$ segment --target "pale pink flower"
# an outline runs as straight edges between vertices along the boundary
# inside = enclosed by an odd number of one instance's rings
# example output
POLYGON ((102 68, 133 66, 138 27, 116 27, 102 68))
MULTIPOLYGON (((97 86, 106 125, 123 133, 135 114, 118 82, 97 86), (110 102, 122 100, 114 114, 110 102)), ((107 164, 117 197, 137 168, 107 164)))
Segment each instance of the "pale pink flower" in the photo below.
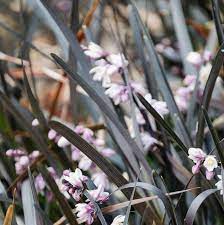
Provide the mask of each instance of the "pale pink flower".
POLYGON ((84 128, 82 135, 83 138, 88 142, 92 142, 93 140, 93 136, 94 134, 92 130, 88 128, 84 128))
POLYGON ((108 61, 114 66, 115 66, 117 71, 115 72, 119 72, 119 71, 122 67, 123 69, 127 67, 128 65, 128 61, 126 60, 124 55, 119 53, 117 54, 110 54, 107 58, 108 61))
POLYGON ((206 170, 206 178, 207 180, 211 180, 215 175, 215 172, 206 170))
POLYGON ((141 140, 143 145, 144 151, 146 152, 153 146, 157 144, 160 144, 160 142, 149 134, 150 133, 145 132, 141 132, 140 135, 141 140))
POLYGON ((188 153, 189 156, 187 157, 189 158, 195 163, 199 162, 203 162, 205 160, 206 154, 201 150, 203 149, 197 148, 189 148, 188 153))
POLYGON ((46 184, 41 174, 40 174, 38 175, 37 175, 34 181, 35 186, 37 193, 43 193, 44 188, 45 190, 46 184))
POLYGON ((151 94, 148 93, 148 95, 147 93, 144 97, 149 103, 160 115, 162 117, 170 112, 168 111, 170 110, 168 110, 166 102, 162 101, 158 101, 152 98, 151 94))
POLYGON ((128 92, 128 90, 126 86, 113 83, 114 84, 111 84, 109 88, 105 91, 105 94, 109 96, 109 97, 113 99, 115 105, 117 105, 123 102, 126 102, 127 101, 129 97, 128 92))
POLYGON ((139 125, 144 125, 146 122, 142 114, 138 108, 135 108, 135 110, 136 120, 139 125))
POLYGON ((6 151, 6 155, 9 157, 11 157, 15 158, 20 157, 26 154, 23 150, 17 149, 10 149, 6 151))
POLYGON ((32 160, 32 161, 36 159, 40 154, 41 153, 37 150, 35 150, 30 154, 29 155, 30 160, 32 160))
POLYGON ((139 93, 143 95, 147 92, 146 91, 142 84, 134 81, 131 81, 130 84, 131 90, 133 90, 135 92, 139 93))
POLYGON ((206 50, 204 51, 202 56, 204 61, 206 62, 210 62, 212 58, 212 53, 210 51, 206 50))
POLYGON ((200 53, 196 52, 191 52, 187 55, 186 60, 196 67, 200 67, 203 62, 203 60, 200 53))
POLYGON ((74 171, 76 172, 71 172, 67 170, 65 171, 64 171, 63 175, 60 180, 62 181, 60 182, 59 183, 59 189, 63 192, 67 192, 77 201, 79 201, 83 192, 84 188, 84 183, 87 182, 88 178, 86 176, 82 175, 82 171, 78 168, 74 171))
POLYGON ((123 215, 120 215, 116 216, 111 224, 112 225, 123 225, 125 220, 125 216, 123 215))
POLYGON ((80 160, 78 166, 79 168, 85 171, 89 170, 93 164, 92 162, 87 156, 83 155, 80 160))
POLYGON ((100 153, 104 156, 106 157, 110 157, 114 155, 115 155, 115 151, 113 149, 109 148, 105 148, 101 150, 100 149, 100 153))
POLYGON ((92 203, 80 203, 75 205, 76 209, 75 207, 75 213, 77 213, 78 220, 77 218, 77 220, 78 224, 85 223, 89 225, 93 223, 94 221, 95 212, 94 207, 92 203))
POLYGON ((56 138, 57 134, 58 133, 54 130, 52 129, 50 129, 48 133, 48 136, 49 140, 52 140, 56 138))
POLYGON ((92 179, 95 185, 98 187, 101 185, 104 189, 108 189, 110 185, 109 186, 109 181, 107 175, 103 172, 97 172, 92 175, 92 179))
POLYGON ((176 103, 180 111, 185 112, 188 108, 188 101, 186 101, 186 99, 180 96, 176 95, 175 98, 176 103))
POLYGON ((184 85, 189 86, 190 85, 194 85, 196 81, 196 76, 194 75, 186 75, 186 76, 183 81, 184 85))
POLYGON ((98 45, 92 42, 90 42, 87 48, 84 49, 84 53, 88 56, 93 59, 98 59, 104 57, 106 57, 108 54, 105 50, 98 45))
MULTIPOLYGON (((88 190, 89 195, 90 194, 94 201, 95 201, 101 204, 102 203, 103 203, 108 200, 109 196, 109 193, 108 192, 104 192, 104 189, 103 185, 99 185, 97 189, 95 190, 88 190)), ((88 198, 87 201, 90 201, 88 198)))
POLYGON ((195 174, 199 173, 201 166, 201 161, 199 161, 193 166, 192 167, 192 173, 195 174))
POLYGON ((216 167, 217 169, 218 165, 217 160, 216 160, 214 155, 208 155, 205 159, 204 163, 203 164, 203 165, 206 169, 207 171, 212 172, 216 167))
POLYGON ((71 156, 72 160, 76 161, 80 159, 81 155, 81 154, 80 150, 73 145, 71 147, 71 156))
POLYGON ((38 126, 39 124, 39 123, 38 119, 34 119, 32 122, 32 126, 38 126))
POLYGON ((82 134, 84 131, 84 126, 82 125, 78 125, 74 128, 74 132, 76 132, 78 134, 82 134))
POLYGON ((220 179, 215 185, 216 186, 219 191, 220 189, 220 194, 223 195, 223 186, 222 175, 218 175, 219 180, 220 179))
POLYGON ((24 166, 22 167, 27 167, 28 166, 30 161, 28 156, 21 156, 18 162, 20 163, 20 165, 24 166))

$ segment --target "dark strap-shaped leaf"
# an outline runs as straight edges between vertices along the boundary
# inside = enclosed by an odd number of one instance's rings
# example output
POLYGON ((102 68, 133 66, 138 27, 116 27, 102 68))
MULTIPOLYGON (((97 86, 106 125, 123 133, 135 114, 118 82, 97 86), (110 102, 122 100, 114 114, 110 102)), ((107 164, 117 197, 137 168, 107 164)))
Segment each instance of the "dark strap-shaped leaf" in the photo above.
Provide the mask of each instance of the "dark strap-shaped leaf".
POLYGON ((213 194, 219 190, 216 189, 211 189, 207 190, 201 193, 194 199, 189 208, 185 217, 184 224, 187 225, 193 225, 194 220, 197 212, 202 203, 212 194, 213 194))
POLYGON ((177 221, 173 206, 169 199, 160 189, 153 185, 147 183, 141 182, 132 182, 134 183, 130 183, 122 186, 117 190, 122 190, 128 188, 140 187, 141 188, 149 191, 153 193, 153 194, 158 196, 158 197, 163 203, 166 209, 169 216, 173 222, 173 224, 177 225, 178 224, 177 221))
POLYGON ((208 114, 206 110, 202 107, 202 108, 204 115, 206 121, 208 126, 214 142, 216 148, 221 161, 222 166, 224 166, 224 153, 222 148, 221 147, 217 132, 216 131, 213 126, 208 114))
MULTIPOLYGON (((208 109, 212 95, 215 84, 221 68, 224 62, 224 43, 222 43, 214 60, 212 68, 210 72, 209 77, 206 84, 203 94, 202 102, 201 104, 204 108, 204 109, 208 110, 208 109)), ((197 147, 201 147, 203 142, 204 132, 204 126, 205 124, 203 116, 203 111, 201 110, 198 116, 198 129, 196 139, 196 143, 197 147)))

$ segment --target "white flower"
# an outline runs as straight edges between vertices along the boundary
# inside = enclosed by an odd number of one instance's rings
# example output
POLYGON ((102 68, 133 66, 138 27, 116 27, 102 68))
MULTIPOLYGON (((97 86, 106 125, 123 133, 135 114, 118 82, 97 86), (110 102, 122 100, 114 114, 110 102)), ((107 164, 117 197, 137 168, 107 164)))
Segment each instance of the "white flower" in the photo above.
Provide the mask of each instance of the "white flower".
POLYGON ((66 138, 62 136, 63 137, 60 137, 57 143, 58 146, 62 148, 66 147, 66 146, 70 145, 70 143, 66 138))
POLYGON ((93 59, 96 59, 107 56, 108 54, 105 50, 98 45, 92 42, 90 42, 87 48, 84 49, 84 53, 88 56, 93 59))
POLYGON ((216 167, 217 169, 218 165, 216 158, 215 160, 215 156, 211 155, 208 155, 205 159, 204 163, 203 164, 206 169, 210 172, 212 172, 216 167))
POLYGON ((38 119, 34 119, 32 122, 32 126, 38 126, 39 124, 39 123, 38 119))
POLYGON ((90 70, 89 73, 92 74, 93 74, 93 80, 98 81, 102 81, 102 86, 104 87, 108 87, 108 86, 111 82, 110 76, 111 74, 111 70, 110 66, 106 61, 102 59, 97 61, 97 65, 90 70))
POLYGON ((188 153, 189 156, 187 157, 190 158, 194 163, 201 162, 205 159, 206 155, 200 148, 189 148, 188 153))
POLYGON ((80 203, 75 205, 76 209, 75 207, 75 213, 77 213, 78 220, 77 218, 77 220, 78 224, 85 223, 89 225, 93 223, 94 221, 94 219, 95 211, 92 203, 80 203))
POLYGON ((220 189, 220 194, 223 195, 223 187, 222 176, 220 175, 218 175, 218 178, 221 180, 219 181, 214 185, 216 186, 219 191, 220 189))
POLYGON ((193 65, 197 67, 198 67, 202 64, 203 60, 202 59, 201 54, 200 54, 197 52, 191 52, 187 55, 186 60, 192 64, 193 65))
POLYGON ((123 225, 125 218, 125 216, 123 215, 119 215, 115 217, 111 225, 123 225))
POLYGON ((152 99, 151 93, 150 95, 149 93, 144 96, 144 97, 149 103, 160 115, 162 117, 170 112, 168 111, 170 110, 168 110, 166 102, 162 101, 158 101, 154 99, 152 99))

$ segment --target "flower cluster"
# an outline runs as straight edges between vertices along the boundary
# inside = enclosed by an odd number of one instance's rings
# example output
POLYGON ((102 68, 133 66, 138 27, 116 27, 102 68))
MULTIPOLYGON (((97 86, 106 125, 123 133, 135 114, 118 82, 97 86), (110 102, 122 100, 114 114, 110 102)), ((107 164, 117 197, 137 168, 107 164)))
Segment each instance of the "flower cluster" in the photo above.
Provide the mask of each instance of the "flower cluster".
MULTIPOLYGON (((61 136, 58 135, 54 130, 50 130, 48 133, 48 138, 55 141, 59 147, 63 148, 67 147, 70 148, 71 152, 71 159, 78 162, 78 167, 84 171, 88 171, 92 174, 92 178, 94 182, 94 183, 97 187, 101 184, 104 188, 108 189, 109 187, 109 182, 107 176, 85 155, 77 148, 68 141, 65 137, 61 136)), ((105 147, 105 143, 103 139, 97 137, 91 129, 87 128, 82 125, 79 125, 73 128, 74 131, 101 153, 103 156, 108 158, 114 155, 115 155, 115 151, 110 148, 105 147)))
POLYGON ((192 173, 195 174, 199 172, 201 167, 202 167, 203 165, 206 170, 206 177, 209 181, 210 180, 214 177, 215 174, 214 169, 216 169, 218 167, 218 163, 214 155, 208 155, 203 152, 200 148, 190 148, 188 151, 189 156, 188 156, 195 164, 192 168, 192 173))
MULTIPOLYGON (((128 86, 124 81, 124 70, 128 67, 128 62, 122 53, 115 54, 111 54, 106 51, 98 45, 94 43, 90 42, 87 48, 83 46, 84 53, 91 58, 95 66, 90 70, 90 74, 93 74, 93 80, 102 82, 102 86, 106 89, 105 94, 109 96, 113 101, 114 105, 118 105, 122 103, 126 103, 129 99, 129 90, 144 95, 146 100, 150 103, 155 110, 163 117, 169 113, 166 103, 152 98, 151 94, 147 92, 143 86, 139 83, 134 81, 130 81, 128 86)), ((142 129, 140 130, 144 133, 141 134, 143 146, 146 151, 152 146, 158 144, 158 141, 147 132, 142 129)), ((141 112, 137 106, 135 110, 136 115, 136 119, 139 126, 143 126, 146 122, 141 112)), ((147 115, 151 117, 150 121, 154 120, 151 115, 147 115)))
MULTIPOLYGON (((64 171, 63 175, 60 180, 59 184, 59 188, 66 197, 70 196, 73 198, 78 202, 79 202, 86 192, 91 196, 92 200, 99 204, 102 204, 108 200, 109 194, 108 192, 104 192, 104 187, 100 184, 97 189, 93 190, 87 190, 86 182, 88 181, 88 177, 84 176, 79 168, 77 168, 74 173, 68 170, 64 171)), ((94 220, 96 212, 93 204, 90 199, 87 198, 85 202, 84 203, 77 203, 75 206, 75 213, 78 213, 77 214, 78 220, 77 218, 78 223, 81 223, 92 224, 94 220)))
MULTIPOLYGON (((13 158, 15 162, 15 166, 16 172, 18 175, 22 174, 23 172, 27 170, 28 166, 29 166, 37 159, 40 154, 40 152, 36 150, 35 149, 32 153, 28 154, 23 150, 19 149, 10 149, 6 151, 6 155, 11 158, 13 158)), ((41 174, 39 174, 34 178, 34 182, 37 193, 39 193, 46 196, 48 200, 51 200, 52 198, 52 194, 47 188, 46 182, 44 180, 41 174)), ((47 167, 48 171, 53 178, 54 178, 57 182, 58 178, 55 171, 52 167, 47 167)))
MULTIPOLYGON (((206 51, 205 50, 203 54, 201 54, 197 52, 190 52, 187 57, 188 62, 192 63, 197 69, 199 74, 199 77, 197 91, 197 96, 195 96, 199 99, 202 97, 205 86, 209 76, 212 66, 211 62, 212 56, 210 52, 206 51)), ((196 81, 196 74, 187 74, 184 80, 183 81, 183 86, 180 87, 176 90, 175 95, 175 99, 179 108, 182 112, 184 112, 188 109, 189 103, 195 87, 196 81)), ((223 91, 222 90, 222 82, 220 78, 218 78, 216 82, 216 87, 213 94, 212 99, 219 99, 223 91)))
POLYGON ((17 175, 18 174, 20 174, 26 170, 29 165, 40 155, 40 152, 36 150, 32 152, 32 153, 28 155, 25 151, 18 149, 10 149, 6 151, 6 155, 9 157, 13 158, 15 162, 15 167, 17 175))

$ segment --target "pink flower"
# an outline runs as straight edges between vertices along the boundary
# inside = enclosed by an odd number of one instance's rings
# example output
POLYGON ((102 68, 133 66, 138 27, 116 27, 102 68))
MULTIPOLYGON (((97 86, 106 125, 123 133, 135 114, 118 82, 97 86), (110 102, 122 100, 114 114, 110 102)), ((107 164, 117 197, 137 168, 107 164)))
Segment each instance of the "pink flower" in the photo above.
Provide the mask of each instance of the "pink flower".
POLYGON ((130 84, 132 90, 143 95, 147 92, 146 91, 142 84, 134 81, 131 81, 130 84))
POLYGON ((93 59, 98 59, 104 57, 105 57, 109 54, 98 45, 92 42, 91 41, 86 49, 84 49, 84 53, 88 56, 93 59))
MULTIPOLYGON (((95 201, 99 203, 102 203, 108 200, 109 194, 108 192, 104 192, 104 188, 103 185, 99 185, 97 189, 95 190, 88 190, 88 192, 94 200, 95 201)), ((90 201, 88 198, 87 201, 90 201)))
POLYGON ((55 130, 51 129, 50 129, 48 133, 48 138, 51 140, 55 139, 57 135, 57 132, 55 130))
POLYGON ((37 193, 42 193, 46 186, 46 184, 41 174, 37 175, 39 176, 36 176, 34 183, 35 183, 35 186, 37 193))
POLYGON ((184 85, 188 86, 193 84, 194 85, 196 81, 196 76, 192 75, 186 75, 186 76, 183 81, 184 85))
POLYGON ((153 146, 160 143, 157 139, 153 138, 150 134, 146 132, 141 132, 143 133, 140 133, 141 140, 143 145, 144 151, 146 152, 153 146))
POLYGON ((211 180, 214 176, 216 174, 212 171, 210 171, 206 170, 206 179, 209 180, 211 180))
POLYGON ((105 189, 108 189, 109 187, 109 181, 107 175, 103 172, 97 172, 92 175, 92 179, 94 183, 97 187, 101 186, 105 189))
POLYGON ((113 99, 115 105, 117 105, 123 102, 126 102, 127 101, 129 97, 128 94, 128 90, 126 86, 117 84, 111 84, 111 85, 105 92, 105 94, 109 96, 109 97, 113 99))
POLYGON ((100 152, 103 156, 107 157, 111 157, 111 156, 115 155, 115 151, 113 149, 107 148, 103 148, 105 149, 100 150, 100 152))
POLYGON ((79 201, 83 192, 84 188, 84 184, 88 179, 86 176, 82 175, 82 171, 81 170, 77 168, 74 173, 67 170, 64 172, 62 177, 61 178, 61 182, 59 182, 59 189, 63 192, 67 192, 77 201, 79 201))
POLYGON ((193 166, 192 167, 192 173, 195 174, 199 173, 201 166, 201 162, 199 161, 193 166))
POLYGON ((82 125, 77 125, 74 130, 77 134, 82 134, 84 131, 84 126, 82 125))
POLYGON ((135 110, 136 118, 138 124, 140 125, 144 125, 146 122, 142 114, 138 108, 136 106, 135 110))
POLYGON ((90 169, 90 167, 94 164, 92 162, 87 156, 83 155, 80 160, 78 165, 80 169, 85 170, 83 171, 88 171, 86 170, 90 169))
POLYGON ((116 72, 120 72, 118 71, 122 68, 123 69, 127 67, 128 66, 128 62, 125 58, 124 55, 119 53, 120 54, 110 54, 107 58, 107 59, 110 63, 112 65, 116 68, 116 72))
POLYGON ((92 142, 93 140, 93 136, 94 134, 92 130, 88 128, 84 128, 82 136, 87 142, 92 142))
POLYGON ((78 217, 77 221, 79 224, 84 223, 88 224, 89 225, 93 223, 94 221, 95 212, 94 207, 92 203, 80 203, 75 205, 76 209, 75 208, 75 213, 77 213, 77 217, 78 217))
POLYGON ((188 153, 189 156, 187 157, 189 158, 195 163, 199 162, 203 162, 206 156, 206 154, 199 148, 189 148, 188 153))
POLYGON ((166 102, 162 101, 158 101, 154 99, 153 100, 151 94, 147 93, 149 94, 146 94, 144 98, 150 103, 148 104, 152 104, 151 105, 160 115, 162 117, 170 112, 168 111, 170 110, 168 110, 166 102))
POLYGON ((32 161, 36 159, 40 154, 41 153, 37 150, 34 151, 30 154, 29 155, 30 160, 32 161))
POLYGON ((212 53, 210 51, 206 50, 204 51, 202 56, 204 61, 206 62, 210 62, 212 58, 212 53))
POLYGON ((72 154, 71 155, 72 160, 76 161, 80 159, 81 155, 81 154, 80 150, 73 145, 71 147, 72 154))

